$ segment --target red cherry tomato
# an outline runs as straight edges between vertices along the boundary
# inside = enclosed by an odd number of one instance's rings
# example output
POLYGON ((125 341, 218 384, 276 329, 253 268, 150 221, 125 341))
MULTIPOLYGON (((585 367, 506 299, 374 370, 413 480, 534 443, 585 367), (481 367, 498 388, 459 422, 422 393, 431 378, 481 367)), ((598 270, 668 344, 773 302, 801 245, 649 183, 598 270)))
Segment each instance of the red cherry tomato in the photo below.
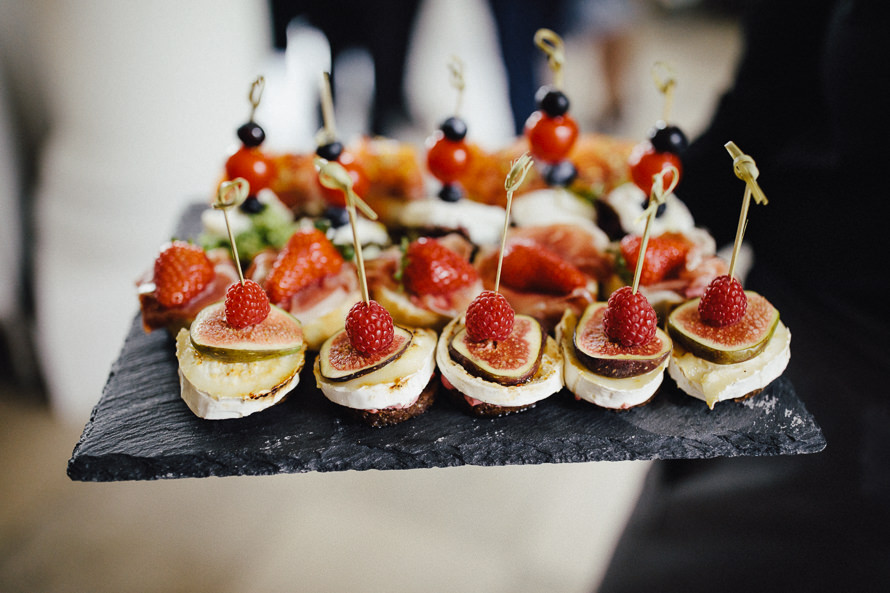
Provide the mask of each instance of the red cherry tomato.
POLYGON ((561 116, 551 117, 540 110, 536 110, 530 115, 525 124, 525 134, 529 141, 533 156, 546 162, 557 162, 563 160, 569 153, 577 139, 579 132, 578 126, 574 119, 567 114, 561 116))
POLYGON ((249 184, 249 195, 255 195, 262 189, 269 188, 276 174, 274 163, 256 147, 250 148, 243 146, 228 158, 225 166, 227 178, 231 180, 242 176, 249 184))
POLYGON ((437 131, 427 142, 427 166, 429 171, 440 181, 445 184, 457 181, 466 170, 470 159, 470 154, 464 141, 448 140, 441 131, 437 131))
MULTIPOLYGON (((370 183, 364 170, 353 154, 347 151, 343 151, 337 161, 346 171, 352 179, 352 188, 355 194, 362 198, 366 198, 370 185, 370 183)), ((319 179, 318 183, 324 198, 330 205, 342 208, 346 206, 346 196, 341 190, 322 186, 319 179)))
MULTIPOLYGON (((677 154, 656 151, 649 142, 642 142, 633 148, 628 160, 632 180, 648 197, 651 193, 654 175, 671 166, 675 167, 678 173, 682 174, 681 162, 677 154)), ((663 178, 665 189, 673 183, 673 172, 668 172, 663 178)))

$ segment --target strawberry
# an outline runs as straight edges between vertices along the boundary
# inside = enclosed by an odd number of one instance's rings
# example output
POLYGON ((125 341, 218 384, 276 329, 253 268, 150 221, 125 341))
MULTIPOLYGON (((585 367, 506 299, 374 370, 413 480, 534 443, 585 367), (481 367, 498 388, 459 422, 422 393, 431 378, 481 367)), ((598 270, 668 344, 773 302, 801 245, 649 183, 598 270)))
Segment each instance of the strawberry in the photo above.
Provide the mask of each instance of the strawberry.
POLYGON ((514 311, 504 296, 493 291, 486 290, 479 294, 470 304, 467 309, 465 320, 467 332, 471 340, 477 341, 506 339, 512 333, 515 315, 514 311))
POLYGON ((182 306, 197 296, 214 278, 215 274, 213 265, 202 248, 184 241, 174 241, 163 249, 155 260, 153 280, 156 288, 156 296, 159 303, 166 308, 174 308, 182 306))
MULTIPOLYGON (((679 233, 665 233, 661 235, 649 238, 640 279, 640 285, 647 286, 661 281, 673 274, 684 263, 691 246, 689 240, 679 233)), ((634 235, 626 235, 620 242, 620 250, 631 275, 635 272, 641 243, 641 237, 634 235)))
POLYGON ((508 247, 504 254, 501 273, 501 281, 507 286, 518 291, 565 295, 586 284, 586 277, 579 269, 552 251, 541 246, 527 243, 514 243, 508 247))
POLYGON ((265 282, 265 288, 272 303, 281 305, 300 290, 331 274, 338 274, 343 264, 343 257, 322 231, 315 228, 296 232, 292 235, 273 263, 265 282))
POLYGON ((737 323, 744 315, 747 309, 748 302, 747 297, 740 283, 734 278, 728 275, 723 275, 715 278, 708 286, 699 303, 698 310, 702 319, 706 324, 718 327, 728 326, 737 323))
POLYGON ((656 313, 644 295, 639 292, 634 293, 630 286, 624 286, 613 292, 609 299, 603 320, 606 336, 611 340, 617 342, 624 347, 633 347, 647 344, 655 336, 657 321, 656 313))
POLYGON ((402 282, 408 292, 417 295, 434 295, 447 294, 472 284, 479 278, 474 266, 434 238, 422 237, 409 244, 405 253, 405 264, 402 274, 402 282))
POLYGON ((359 301, 350 309, 346 319, 345 328, 351 344, 355 350, 365 354, 372 354, 380 351, 390 346, 394 336, 394 325, 390 313, 376 301, 371 300, 367 302, 359 301))
POLYGON ((271 309, 269 298, 261 286, 252 280, 246 279, 243 283, 235 282, 228 287, 225 299, 225 313, 227 323, 236 329, 240 329, 260 323, 267 317, 271 309))

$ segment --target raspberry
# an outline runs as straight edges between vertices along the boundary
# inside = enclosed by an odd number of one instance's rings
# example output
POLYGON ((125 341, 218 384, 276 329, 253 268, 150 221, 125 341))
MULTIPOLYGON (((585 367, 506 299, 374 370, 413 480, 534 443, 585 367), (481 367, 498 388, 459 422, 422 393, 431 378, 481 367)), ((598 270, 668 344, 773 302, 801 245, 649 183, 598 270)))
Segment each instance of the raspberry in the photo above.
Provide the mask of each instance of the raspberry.
POLYGON ((698 308, 699 313, 702 319, 706 324, 718 327, 728 326, 737 323, 744 315, 747 309, 748 301, 741 284, 735 279, 727 274, 717 277, 710 283, 700 301, 698 308))
POLYGON ((506 339, 512 333, 515 315, 513 309, 504 296, 493 291, 486 290, 479 294, 468 306, 465 320, 467 332, 471 340, 477 341, 506 339))
POLYGON ((403 284, 410 293, 417 295, 446 294, 469 285, 477 280, 478 274, 470 263, 435 239, 423 237, 409 244, 405 254, 406 265, 403 272, 403 284))
MULTIPOLYGON (((640 285, 648 286, 659 282, 674 273, 685 261, 691 246, 689 241, 682 234, 676 233, 667 233, 650 238, 648 242, 640 278, 640 285)), ((633 235, 626 235, 620 242, 621 253, 632 275, 635 270, 638 259, 641 241, 641 237, 633 235)))
POLYGON ((656 335, 657 317, 654 310, 644 295, 638 292, 634 293, 631 287, 625 286, 613 292, 608 301, 603 320, 606 336, 611 340, 617 342, 624 347, 632 347, 647 344, 656 335))
POLYGON ((524 243, 513 243, 505 253, 502 264, 501 280, 505 285, 518 291, 565 295, 586 284, 586 278, 580 270, 554 252, 541 246, 524 243))
POLYGON ((294 233, 279 253, 265 281, 265 287, 271 301, 278 305, 283 304, 296 293, 328 275, 339 273, 343 263, 343 257, 327 237, 318 228, 294 233))
POLYGON ((201 293, 206 286, 214 279, 215 274, 213 265, 203 250, 198 246, 182 241, 174 241, 161 251, 154 264, 154 276, 153 280, 156 288, 156 296, 161 305, 167 308, 175 308, 185 304, 201 293))
POLYGON ((240 329, 260 323, 268 316, 271 308, 269 298, 261 286, 252 280, 246 279, 244 283, 236 282, 228 287, 225 299, 225 311, 227 323, 236 329, 240 329))
POLYGON ((366 303, 362 301, 357 302, 350 310, 347 315, 345 328, 351 344, 357 351, 366 354, 371 354, 381 351, 390 346, 393 340, 394 332, 393 320, 389 312, 376 301, 371 300, 366 303))

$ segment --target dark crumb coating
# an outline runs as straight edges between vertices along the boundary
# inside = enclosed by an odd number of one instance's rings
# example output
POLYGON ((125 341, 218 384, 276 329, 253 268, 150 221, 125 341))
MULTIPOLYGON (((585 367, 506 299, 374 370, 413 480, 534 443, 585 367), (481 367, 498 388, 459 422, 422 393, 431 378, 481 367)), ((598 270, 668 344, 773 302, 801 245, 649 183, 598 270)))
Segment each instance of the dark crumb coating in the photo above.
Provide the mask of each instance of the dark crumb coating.
POLYGON ((389 426, 403 422, 424 413, 434 402, 439 382, 435 373, 430 381, 418 397, 415 403, 409 407, 403 408, 387 408, 375 411, 364 410, 340 406, 351 416, 374 428, 389 426))
POLYGON ((485 402, 481 402, 475 405, 470 404, 462 393, 455 389, 446 389, 446 391, 453 402, 464 411, 474 416, 491 418, 504 416, 533 408, 537 402, 521 406, 501 406, 485 402))

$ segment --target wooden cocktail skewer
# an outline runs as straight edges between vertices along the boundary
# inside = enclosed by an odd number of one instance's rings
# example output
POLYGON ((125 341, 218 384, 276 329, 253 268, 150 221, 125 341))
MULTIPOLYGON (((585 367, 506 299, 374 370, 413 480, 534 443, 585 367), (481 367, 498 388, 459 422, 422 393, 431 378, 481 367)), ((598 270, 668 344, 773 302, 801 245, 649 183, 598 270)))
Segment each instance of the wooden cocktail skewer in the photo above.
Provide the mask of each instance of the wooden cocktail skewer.
POLYGON ((679 172, 675 166, 664 167, 659 173, 653 175, 653 184, 649 199, 649 204, 641 216, 646 216, 646 222, 641 240, 632 287, 632 293, 637 293, 652 224, 656 216, 659 205, 665 203, 665 198, 677 185, 679 178, 679 172), (664 178, 667 173, 671 175, 671 181, 668 187, 664 187, 664 178))
POLYGON ((316 141, 319 146, 327 144, 336 141, 336 126, 332 94, 329 74, 326 72, 322 72, 320 84, 321 102, 323 125, 317 136, 316 141))
POLYGON ((450 74, 450 83, 452 87, 456 89, 457 93, 456 106, 454 112, 454 117, 459 117, 462 106, 464 89, 466 85, 463 70, 463 62, 458 56, 452 55, 448 63, 448 67, 450 74))
POLYGON ((745 188, 742 206, 732 253, 728 275, 733 278, 738 253, 739 253, 745 229, 747 225, 747 219, 750 202, 752 195, 756 203, 765 205, 769 202, 756 180, 759 173, 753 158, 741 151, 734 142, 729 141, 724 146, 733 158, 733 168, 737 177, 745 182, 745 188))
POLYGON ((353 182, 351 177, 343 166, 337 162, 316 158, 315 163, 321 183, 326 187, 343 191, 346 197, 346 206, 352 231, 356 261, 356 265, 360 283, 362 299, 367 304, 370 300, 365 273, 361 242, 358 236, 356 206, 371 220, 377 220, 377 215, 353 190, 353 182))
POLYGON ((228 214, 228 209, 238 206, 244 202, 249 194, 249 184, 246 179, 239 177, 232 180, 222 182, 219 187, 217 197, 213 204, 213 208, 221 210, 223 214, 231 249, 239 279, 241 285, 245 284, 234 236, 231 226, 228 214))
POLYGON ((543 28, 536 31, 534 38, 535 45, 544 52, 547 57, 549 67, 553 73, 553 86, 558 89, 562 89, 563 83, 563 68, 565 61, 564 43, 561 37, 556 33, 549 29, 543 28))
POLYGON ((507 233, 509 226, 510 216, 513 194, 522 184, 529 170, 533 165, 533 160, 527 152, 514 161, 508 174, 505 179, 505 187, 507 194, 505 220, 502 234, 500 250, 496 275, 494 293, 498 292, 507 233))
POLYGON ((249 121, 254 121, 255 114, 260 102, 263 92, 265 84, 265 80, 263 76, 258 76, 251 85, 248 98, 251 106, 250 114, 248 120, 249 121))
POLYGON ((674 70, 669 64, 659 61, 654 64, 651 73, 657 88, 664 96, 665 101, 663 107, 662 120, 668 123, 673 101, 673 92, 676 85, 676 78, 674 70))

